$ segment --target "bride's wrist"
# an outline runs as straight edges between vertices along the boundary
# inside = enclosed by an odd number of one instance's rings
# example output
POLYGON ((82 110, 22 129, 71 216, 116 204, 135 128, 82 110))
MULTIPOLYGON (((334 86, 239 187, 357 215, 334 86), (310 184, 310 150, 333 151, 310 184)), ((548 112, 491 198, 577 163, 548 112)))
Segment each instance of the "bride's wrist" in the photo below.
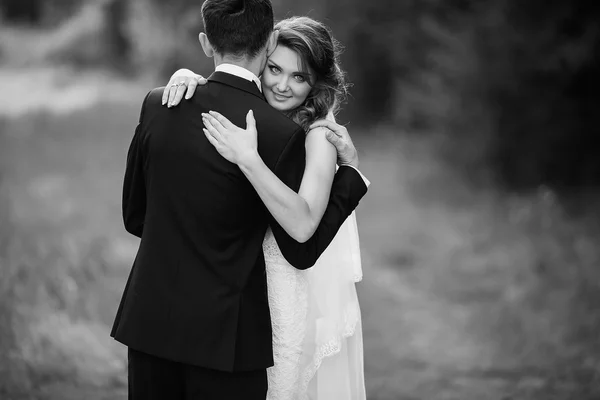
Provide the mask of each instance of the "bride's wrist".
POLYGON ((247 173, 251 173, 262 164, 262 160, 260 156, 256 150, 250 150, 240 155, 238 159, 238 165, 242 171, 242 172, 247 173))

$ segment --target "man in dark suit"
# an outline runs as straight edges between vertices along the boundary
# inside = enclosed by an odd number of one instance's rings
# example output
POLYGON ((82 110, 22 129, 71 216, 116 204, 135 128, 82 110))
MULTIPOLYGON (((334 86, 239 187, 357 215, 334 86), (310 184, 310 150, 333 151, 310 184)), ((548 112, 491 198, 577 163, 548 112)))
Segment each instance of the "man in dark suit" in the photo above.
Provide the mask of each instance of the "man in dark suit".
POLYGON ((161 106, 162 88, 151 90, 144 100, 138 125, 128 153, 123 195, 123 213, 126 230, 142 239, 121 301, 111 335, 129 348, 129 395, 131 399, 265 399, 267 388, 266 368, 273 365, 271 328, 262 243, 268 224, 272 228, 282 253, 295 268, 310 268, 333 239, 339 228, 367 191, 366 183, 356 168, 356 151, 349 140, 334 140, 342 164, 335 177, 328 206, 316 233, 306 243, 299 243, 289 237, 270 215, 254 190, 237 166, 222 158, 202 133, 202 112, 218 111, 237 125, 243 125, 247 111, 253 109, 259 131, 259 152, 266 165, 293 190, 299 190, 305 163, 304 130, 289 119, 269 106, 255 82, 266 61, 266 56, 276 45, 270 0, 206 0, 202 7, 205 28, 204 47, 208 43, 215 59, 216 70, 190 100, 173 109, 161 106))

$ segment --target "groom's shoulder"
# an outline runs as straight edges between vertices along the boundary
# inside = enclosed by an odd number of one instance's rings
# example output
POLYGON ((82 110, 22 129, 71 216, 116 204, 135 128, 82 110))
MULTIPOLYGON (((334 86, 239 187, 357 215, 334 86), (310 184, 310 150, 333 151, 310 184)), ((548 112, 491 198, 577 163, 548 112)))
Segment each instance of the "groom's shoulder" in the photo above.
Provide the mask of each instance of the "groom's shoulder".
POLYGON ((145 96, 142 102, 141 107, 139 118, 139 122, 144 121, 144 115, 148 114, 148 109, 152 107, 152 103, 156 103, 160 105, 162 102, 162 90, 164 88, 156 88, 149 91, 145 96))
POLYGON ((198 86, 192 98, 199 102, 207 104, 218 104, 223 111, 230 110, 242 110, 244 117, 249 110, 252 110, 256 120, 263 132, 273 130, 281 135, 287 133, 290 135, 300 130, 300 126, 298 125, 284 114, 271 106, 265 99, 253 94, 235 87, 224 85, 217 82, 212 82, 209 80, 208 84, 204 86, 198 86))
POLYGON ((150 109, 157 109, 157 106, 162 106, 162 96, 164 87, 156 87, 158 88, 151 89, 145 96, 142 102, 140 117, 140 122, 144 114, 150 109))
POLYGON ((158 87, 150 90, 146 95, 144 99, 143 104, 146 106, 158 105, 162 105, 162 98, 165 87, 164 86, 162 87, 158 87))
POLYGON ((281 133, 285 132, 291 135, 292 134, 302 130, 302 128, 292 120, 280 111, 277 110, 270 105, 266 101, 260 100, 253 105, 252 108, 256 121, 264 127, 269 127, 281 133))

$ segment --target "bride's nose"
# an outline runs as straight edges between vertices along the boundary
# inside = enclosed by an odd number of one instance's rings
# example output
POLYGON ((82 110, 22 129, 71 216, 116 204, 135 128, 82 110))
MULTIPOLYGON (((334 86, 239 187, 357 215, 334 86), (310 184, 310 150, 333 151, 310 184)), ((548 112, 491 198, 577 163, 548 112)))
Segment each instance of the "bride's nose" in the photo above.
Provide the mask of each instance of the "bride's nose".
POLYGON ((278 82, 277 85, 277 90, 281 93, 285 93, 288 89, 287 79, 282 77, 278 82))

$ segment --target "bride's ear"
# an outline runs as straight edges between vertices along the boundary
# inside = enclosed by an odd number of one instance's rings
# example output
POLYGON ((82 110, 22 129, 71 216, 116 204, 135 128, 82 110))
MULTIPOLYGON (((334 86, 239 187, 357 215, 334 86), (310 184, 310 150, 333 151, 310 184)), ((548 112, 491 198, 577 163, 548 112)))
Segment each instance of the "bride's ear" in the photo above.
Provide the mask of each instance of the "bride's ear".
POLYGON ((267 57, 269 57, 274 51, 277 46, 279 32, 278 30, 274 30, 271 34, 267 43, 267 57))
POLYGON ((207 57, 213 57, 215 53, 214 49, 209 41, 207 36, 204 32, 200 32, 199 37, 199 41, 202 47, 204 52, 207 57))

